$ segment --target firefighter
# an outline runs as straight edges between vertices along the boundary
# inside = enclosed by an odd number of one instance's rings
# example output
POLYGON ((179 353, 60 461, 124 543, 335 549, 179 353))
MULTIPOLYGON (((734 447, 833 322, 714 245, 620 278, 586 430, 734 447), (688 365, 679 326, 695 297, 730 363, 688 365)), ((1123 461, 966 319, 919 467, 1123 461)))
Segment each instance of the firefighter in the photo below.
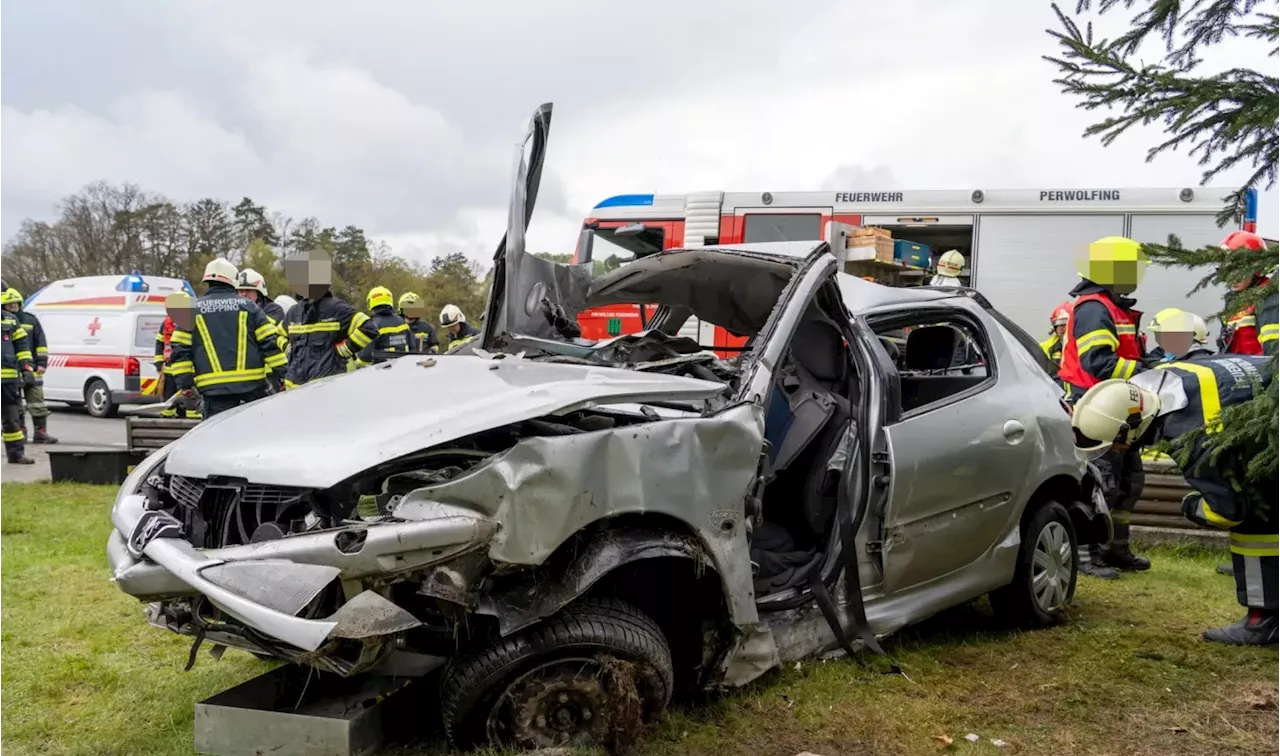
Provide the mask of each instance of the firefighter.
POLYGON ((1056 307, 1051 314, 1051 331, 1049 337, 1040 343, 1041 348, 1047 356, 1056 363, 1060 363, 1062 355, 1062 342, 1069 315, 1069 303, 1063 303, 1056 307))
POLYGON ((25 434, 21 418, 22 395, 24 388, 35 384, 30 335, 15 314, 8 308, 13 298, 13 289, 5 289, 0 295, 3 307, 0 317, 3 346, 0 356, 0 411, 2 415, 2 433, 7 463, 33 465, 34 460, 26 456, 24 444, 25 434))
POLYGON ((1148 365, 1154 365, 1176 361, 1184 361, 1200 359, 1214 354, 1207 346, 1208 330, 1206 321, 1198 315, 1176 308, 1166 308, 1155 315, 1146 328, 1156 339, 1158 345, 1148 353, 1148 365))
POLYGON ((446 352, 464 344, 481 334, 479 330, 467 323, 465 315, 456 305, 446 304, 440 314, 440 322, 444 337, 447 341, 446 352))
MULTIPOLYGON (((169 371, 172 358, 172 334, 175 329, 175 324, 171 315, 167 315, 157 334, 153 362, 157 370, 161 387, 161 395, 165 404, 160 413, 161 417, 172 418, 179 417, 179 407, 168 403, 178 391, 176 380, 169 371)), ((182 402, 182 417, 197 420, 202 418, 199 409, 182 402)), ((175 307, 184 300, 190 307, 190 299, 184 294, 173 294, 175 307)))
MULTIPOLYGON (((1243 308, 1224 321, 1219 340, 1219 349, 1223 354, 1275 355, 1280 326, 1277 320, 1277 295, 1273 294, 1262 303, 1260 312, 1254 304, 1243 308)), ((1269 251, 1266 242, 1259 235, 1246 231, 1234 231, 1221 244, 1221 249, 1258 255, 1260 260, 1269 251)), ((1238 282, 1231 287, 1233 291, 1239 293, 1251 288, 1265 286, 1271 279, 1264 271, 1257 271, 1249 279, 1238 282)), ((1274 262, 1274 253, 1266 256, 1270 262, 1274 262)))
POLYGON ((330 262, 325 254, 317 252, 286 262, 286 273, 301 298, 285 315, 285 329, 288 336, 290 360, 285 385, 286 390, 316 380, 347 373, 347 361, 377 338, 378 333, 370 318, 333 294, 330 289, 331 273, 330 262))
MULTIPOLYGON (((1073 298, 1064 335, 1063 352, 1059 370, 1069 405, 1078 400, 1091 388, 1104 380, 1130 378, 1143 369, 1144 348, 1137 332, 1142 313, 1133 309, 1137 301, 1127 296, 1135 291, 1145 271, 1147 259, 1138 242, 1124 237, 1105 237, 1090 244, 1087 257, 1079 263, 1081 280, 1070 293, 1073 298)), ((1081 573, 1112 580, 1118 577, 1116 570, 1139 571, 1150 569, 1150 560, 1134 555, 1129 544, 1131 515, 1144 486, 1145 478, 1139 448, 1110 451, 1096 461, 1114 524, 1112 542, 1104 546, 1092 546, 1082 552, 1081 573)))
MULTIPOLYGON (((4 308, 13 314, 23 326, 28 335, 33 354, 34 370, 34 384, 24 384, 23 388, 25 413, 30 415, 32 419, 33 433, 30 439, 33 444, 57 444, 57 438, 50 436, 47 431, 47 424, 50 411, 45 403, 43 386, 45 373, 48 365, 48 348, 46 338, 40 321, 35 315, 22 308, 23 297, 16 289, 8 288, 8 296, 4 308)), ((25 431, 25 419, 20 416, 19 423, 25 431)))
POLYGON ((416 293, 406 292, 400 296, 398 303, 399 313, 409 325, 411 351, 419 354, 434 353, 438 352, 439 344, 434 329, 422 316, 425 310, 422 300, 416 293))
MULTIPOLYGON (((1194 361, 1166 363, 1132 381, 1108 380, 1093 386, 1077 403, 1072 418, 1077 450, 1084 457, 1107 453, 1115 447, 1133 448, 1158 441, 1175 441, 1188 432, 1201 428, 1209 435, 1221 428, 1220 410, 1250 400, 1273 379, 1269 358, 1259 356, 1218 355, 1194 361)), ((1228 530, 1238 601, 1248 610, 1245 618, 1234 624, 1204 632, 1207 641, 1240 645, 1274 645, 1277 640, 1277 585, 1280 581, 1280 548, 1275 521, 1269 518, 1279 504, 1274 480, 1240 489, 1224 471, 1224 467, 1243 473, 1248 455, 1241 454, 1228 461, 1225 454, 1211 462, 1207 439, 1203 433, 1196 438, 1183 473, 1193 491, 1182 500, 1183 515, 1199 525, 1228 530)))
POLYGON ((381 358, 374 355, 375 351, 406 353, 410 352, 410 325, 394 310, 392 293, 386 287, 376 286, 368 292, 367 303, 371 316, 371 321, 379 334, 357 354, 357 363, 361 366, 383 362, 387 358, 381 358))
POLYGON ((965 263, 963 255, 957 250, 949 250, 941 255, 936 265, 936 274, 930 281, 930 286, 960 287, 962 285, 958 278, 963 270, 965 263))
POLYGON ((238 294, 256 303, 263 312, 278 329, 278 347, 283 354, 287 348, 287 338, 285 334, 283 324, 285 312, 281 305, 269 299, 266 286, 265 279, 253 269, 246 268, 240 271, 237 275, 236 289, 238 294))
POLYGON ((236 294, 236 267, 224 259, 216 258, 207 265, 202 280, 208 284, 208 291, 194 301, 192 331, 175 328, 170 338, 172 350, 169 374, 175 378, 178 388, 191 400, 198 391, 204 405, 204 416, 208 418, 228 409, 257 400, 278 388, 285 375, 287 362, 277 343, 278 329, 256 304, 236 294))

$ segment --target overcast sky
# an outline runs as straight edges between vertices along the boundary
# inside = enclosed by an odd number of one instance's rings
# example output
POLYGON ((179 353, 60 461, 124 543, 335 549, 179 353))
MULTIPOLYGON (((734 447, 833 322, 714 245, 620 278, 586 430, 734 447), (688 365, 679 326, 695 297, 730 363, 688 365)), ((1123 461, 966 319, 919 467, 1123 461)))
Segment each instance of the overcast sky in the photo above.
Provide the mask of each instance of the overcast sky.
MULTIPOLYGON (((314 215, 327 224, 357 224, 409 257, 461 250, 486 260, 503 229, 512 153, 529 113, 542 101, 556 103, 546 176, 530 238, 530 248, 568 252, 582 218, 599 199, 619 193, 749 190, 1196 186, 1201 171, 1182 155, 1144 163, 1145 148, 1160 135, 1152 128, 1105 148, 1079 135, 1091 119, 1052 85, 1053 68, 1038 57, 1054 49, 1043 29, 1055 23, 1047 1, 1034 0, 898 0, 891 2, 811 0, 785 12, 776 0, 650 0, 642 5, 563 0, 528 3, 439 3, 381 0, 171 2, 167 0, 4 0, 2 20, 0 168, 3 202, 0 235, 8 239, 24 217, 51 218, 57 200, 92 181, 132 182, 184 202, 209 195, 234 202, 244 195, 294 216, 314 215)), ((1276 237, 1276 193, 1264 194, 1260 232, 1276 237)))

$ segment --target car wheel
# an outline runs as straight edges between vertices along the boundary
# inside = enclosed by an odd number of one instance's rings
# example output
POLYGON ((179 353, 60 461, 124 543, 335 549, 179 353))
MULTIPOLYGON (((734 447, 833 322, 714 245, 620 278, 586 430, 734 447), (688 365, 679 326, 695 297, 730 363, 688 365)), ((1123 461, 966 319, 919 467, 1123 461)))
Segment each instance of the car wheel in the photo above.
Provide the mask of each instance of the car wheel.
POLYGON ((500 747, 535 748, 564 746, 608 748, 634 740, 640 725, 660 713, 669 702, 673 687, 673 669, 669 647, 661 630, 650 617, 629 604, 615 599, 584 599, 558 615, 526 631, 504 639, 480 653, 452 660, 441 682, 441 708, 445 732, 457 747, 472 748, 487 744, 500 747))
POLYGON ((1023 525, 1021 545, 1013 582, 992 593, 990 599, 996 614, 1016 625, 1026 627, 1046 627, 1057 623, 1061 617, 1063 608, 1071 601, 1076 585, 1078 570, 1077 538, 1069 514, 1061 504, 1050 500, 1034 511, 1023 525))
POLYGON ((105 382, 99 379, 92 379, 85 389, 85 405, 89 414, 95 417, 102 418, 116 417, 118 411, 118 406, 112 402, 109 388, 105 382))

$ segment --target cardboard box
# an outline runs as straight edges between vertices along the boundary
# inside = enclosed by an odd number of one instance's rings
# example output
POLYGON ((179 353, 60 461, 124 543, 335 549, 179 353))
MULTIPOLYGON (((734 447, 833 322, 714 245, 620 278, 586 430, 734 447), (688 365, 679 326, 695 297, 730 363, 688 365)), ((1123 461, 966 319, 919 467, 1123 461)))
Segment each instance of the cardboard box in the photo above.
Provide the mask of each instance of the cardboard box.
POLYGON ((894 263, 894 243, 892 239, 879 235, 850 238, 845 259, 850 261, 861 260, 877 260, 881 262, 894 263))

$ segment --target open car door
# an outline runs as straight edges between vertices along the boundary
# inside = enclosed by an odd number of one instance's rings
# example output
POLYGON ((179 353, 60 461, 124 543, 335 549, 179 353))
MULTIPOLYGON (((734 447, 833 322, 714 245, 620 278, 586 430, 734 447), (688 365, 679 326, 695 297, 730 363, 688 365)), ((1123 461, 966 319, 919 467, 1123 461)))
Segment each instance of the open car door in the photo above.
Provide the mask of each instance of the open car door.
POLYGON ((580 311, 590 284, 590 266, 556 264, 526 253, 525 236, 535 205, 544 163, 553 105, 547 102, 537 109, 530 120, 526 136, 517 147, 507 230, 494 255, 494 271, 488 299, 480 344, 486 350, 498 351, 507 346, 513 337, 555 338, 557 333, 548 314, 554 305, 572 314, 580 311))

